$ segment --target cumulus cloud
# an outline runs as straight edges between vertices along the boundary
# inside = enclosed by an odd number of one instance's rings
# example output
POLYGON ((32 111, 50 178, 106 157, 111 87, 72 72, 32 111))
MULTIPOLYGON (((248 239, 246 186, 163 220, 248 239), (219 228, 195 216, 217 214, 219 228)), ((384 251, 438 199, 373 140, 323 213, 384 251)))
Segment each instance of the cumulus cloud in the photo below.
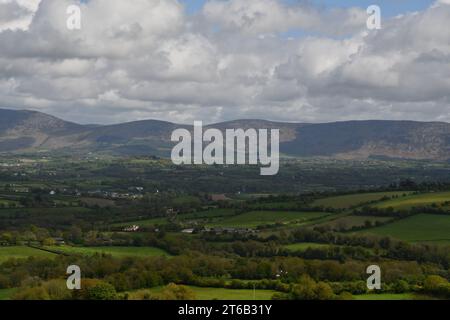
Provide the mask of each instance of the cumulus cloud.
POLYGON ((177 0, 94 0, 79 2, 82 14, 82 30, 68 30, 66 9, 74 1, 64 0, 0 0, 0 107, 35 109, 85 123, 108 123, 150 118, 181 122, 200 120, 211 122, 240 118, 260 118, 291 121, 327 121, 351 119, 405 119, 450 121, 450 7, 447 0, 440 0, 423 12, 410 13, 383 21, 382 30, 370 31, 366 29, 367 12, 362 8, 325 8, 303 3, 289 5, 279 0, 211 0, 195 15, 187 14, 182 2, 177 0))
POLYGON ((213 0, 208 2, 203 9, 203 14, 208 20, 214 24, 219 24, 223 29, 237 30, 241 32, 253 34, 280 32, 285 32, 293 29, 299 29, 326 32, 332 34, 342 34, 357 30, 361 30, 365 24, 367 17, 365 10, 358 8, 342 9, 338 8, 320 9, 309 4, 301 4, 294 6, 287 6, 276 0, 235 0, 225 1, 213 0))
POLYGON ((32 20, 34 12, 36 11, 41 0, 0 0, 0 31, 9 29, 7 30, 27 29, 32 20))

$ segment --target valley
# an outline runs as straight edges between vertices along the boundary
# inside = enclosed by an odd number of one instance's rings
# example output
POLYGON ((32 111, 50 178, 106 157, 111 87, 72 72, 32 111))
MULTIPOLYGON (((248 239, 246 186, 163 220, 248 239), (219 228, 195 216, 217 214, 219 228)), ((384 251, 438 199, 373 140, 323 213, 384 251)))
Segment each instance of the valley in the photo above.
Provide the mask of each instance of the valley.
POLYGON ((450 183, 446 163, 439 163, 425 166, 419 161, 368 160, 352 166, 348 161, 332 161, 324 159, 298 159, 282 163, 280 175, 272 177, 254 176, 255 168, 239 167, 175 167, 166 160, 149 157, 120 157, 91 155, 80 157, 35 155, 3 155, 0 160, 0 295, 4 299, 93 299, 92 292, 102 292, 104 299, 156 300, 173 299, 254 299, 298 299, 443 299, 447 297, 441 287, 447 286, 448 259, 450 250, 450 183), (65 286, 65 265, 78 264, 84 272, 83 284, 89 288, 81 297, 68 295, 57 296, 52 288, 65 286), (380 292, 373 293, 365 287, 365 267, 375 263, 382 267, 384 284, 380 292), (305 286, 317 293, 308 297, 303 290, 305 286), (390 175, 380 181, 380 172, 391 171, 390 175), (355 184, 355 176, 364 178, 364 184, 355 184), (49 266, 41 271, 39 265, 49 266))

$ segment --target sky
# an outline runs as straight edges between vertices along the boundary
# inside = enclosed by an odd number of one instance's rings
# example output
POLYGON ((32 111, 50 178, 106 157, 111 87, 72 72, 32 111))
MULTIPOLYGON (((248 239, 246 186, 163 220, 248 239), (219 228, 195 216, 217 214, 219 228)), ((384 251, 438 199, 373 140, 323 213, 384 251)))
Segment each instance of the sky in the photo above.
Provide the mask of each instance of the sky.
MULTIPOLYGON (((421 11, 427 8, 436 1, 432 0, 343 0, 309 0, 309 2, 318 6, 347 8, 354 7, 366 8, 371 5, 376 4, 383 8, 384 13, 386 17, 390 17, 409 12, 421 11)), ((199 12, 208 0, 183 0, 182 2, 186 7, 188 12, 192 14, 199 12)), ((283 0, 282 3, 290 5, 294 5, 302 2, 302 0, 283 0)))
POLYGON ((199 120, 209 123, 235 119, 252 118, 280 121, 309 122, 378 119, 431 121, 450 121, 450 0, 164 0, 0 0, 0 108, 38 110, 75 122, 107 124, 146 119, 157 119, 180 123, 192 123, 199 120), (75 3, 81 7, 81 30, 67 29, 67 8, 75 3), (367 29, 367 7, 374 4, 381 8, 381 30, 367 29))

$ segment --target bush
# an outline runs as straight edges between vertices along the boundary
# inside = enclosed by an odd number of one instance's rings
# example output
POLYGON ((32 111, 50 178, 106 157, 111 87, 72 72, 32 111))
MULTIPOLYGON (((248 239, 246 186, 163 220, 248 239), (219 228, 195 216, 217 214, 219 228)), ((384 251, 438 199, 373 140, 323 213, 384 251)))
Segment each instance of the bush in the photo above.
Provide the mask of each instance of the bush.
POLYGON ((19 290, 19 291, 12 296, 13 300, 50 300, 50 297, 48 293, 45 289, 45 288, 38 286, 40 287, 32 287, 19 290))
POLYGON ((90 300, 113 300, 117 299, 117 294, 115 288, 110 284, 105 282, 101 282, 87 290, 87 299, 90 300))

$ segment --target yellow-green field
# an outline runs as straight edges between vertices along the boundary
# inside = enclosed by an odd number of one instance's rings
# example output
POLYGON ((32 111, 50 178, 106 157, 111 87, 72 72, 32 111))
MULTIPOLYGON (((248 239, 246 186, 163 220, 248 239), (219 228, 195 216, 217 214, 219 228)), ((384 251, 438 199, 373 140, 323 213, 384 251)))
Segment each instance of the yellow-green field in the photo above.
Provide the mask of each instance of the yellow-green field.
MULTIPOLYGON (((233 289, 202 287, 186 286, 194 292, 196 300, 271 300, 272 296, 278 292, 271 290, 262 290, 240 289, 233 289)), ((152 288, 144 291, 156 294, 160 293, 163 289, 163 287, 158 287, 156 288, 152 288)), ((131 293, 131 297, 134 295, 131 293)))
POLYGON ((355 300, 412 300, 417 299, 415 295, 411 293, 403 293, 401 294, 373 294, 355 295, 353 296, 355 300))
POLYGON ((37 249, 25 246, 7 246, 3 247, 0 247, 0 263, 1 263, 11 258, 22 259, 30 257, 53 257, 56 255, 51 253, 37 249))
POLYGON ((401 197, 409 193, 410 192, 406 192, 399 191, 395 192, 388 192, 366 193, 354 194, 338 196, 330 197, 325 198, 316 200, 312 203, 312 206, 320 206, 333 208, 338 209, 344 209, 366 203, 380 200, 385 197, 390 197, 397 196, 401 197))
POLYGON ((326 216, 331 214, 323 212, 304 212, 282 211, 252 211, 242 214, 222 219, 209 225, 213 227, 236 227, 251 228, 263 225, 279 223, 287 224, 288 223, 303 223, 309 220, 326 216))
POLYGON ((304 251, 310 248, 312 249, 321 248, 325 248, 330 246, 329 244, 311 243, 294 243, 296 244, 292 244, 286 245, 283 247, 291 251, 304 251))
POLYGON ((387 224, 383 226, 361 231, 364 233, 370 233, 385 236, 390 236, 399 239, 411 242, 415 242, 446 243, 450 243, 450 215, 442 215, 420 214, 387 224))
MULTIPOLYGON (((450 192, 440 192, 438 193, 430 193, 414 195, 410 195, 405 197, 398 198, 382 202, 376 205, 376 207, 381 208, 387 208, 391 207, 397 209, 409 209, 413 207, 427 206, 433 204, 433 203, 437 204, 441 204, 447 201, 450 201, 450 192)), ((450 206, 448 209, 450 210, 450 206)))
POLYGON ((15 293, 17 289, 13 288, 11 289, 0 289, 0 300, 9 300, 11 296, 15 293))
POLYGON ((109 254, 115 257, 119 257, 136 256, 140 257, 157 256, 169 256, 169 254, 163 250, 158 248, 152 247, 89 247, 60 246, 45 247, 44 248, 57 252, 68 254, 82 254, 91 255, 96 253, 100 253, 109 254))

